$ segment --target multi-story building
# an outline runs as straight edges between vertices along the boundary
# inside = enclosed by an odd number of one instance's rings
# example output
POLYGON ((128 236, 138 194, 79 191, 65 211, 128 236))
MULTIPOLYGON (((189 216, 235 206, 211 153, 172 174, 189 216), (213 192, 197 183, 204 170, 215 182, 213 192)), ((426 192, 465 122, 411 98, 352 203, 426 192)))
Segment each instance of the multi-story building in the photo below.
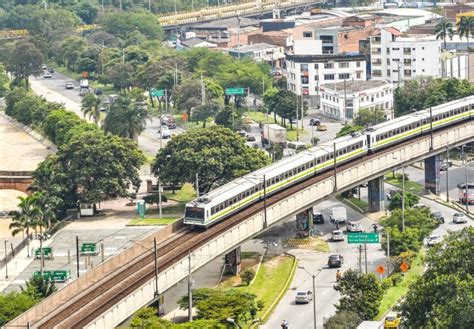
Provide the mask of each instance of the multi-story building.
POLYGON ((361 81, 366 80, 366 64, 365 57, 361 55, 294 55, 286 54, 286 62, 288 89, 298 95, 303 95, 307 101, 310 107, 317 107, 319 104, 319 86, 328 83, 334 83, 344 81, 361 81))
POLYGON ((282 67, 285 58, 284 47, 265 43, 257 43, 255 44, 245 45, 235 48, 229 49, 229 54, 234 57, 246 58, 250 58, 256 61, 262 61, 266 62, 274 68, 278 68, 282 67))
POLYGON ((383 111, 386 118, 390 120, 393 116, 393 84, 385 81, 345 81, 336 83, 324 84, 320 87, 320 108, 324 115, 342 121, 350 121, 357 117, 360 109, 367 108, 374 111, 383 111))
POLYGON ((405 80, 410 80, 421 76, 440 77, 440 53, 441 49, 439 40, 413 37, 399 37, 400 33, 395 28, 382 28, 370 38, 371 46, 371 78, 375 80, 386 80, 400 84, 405 80))

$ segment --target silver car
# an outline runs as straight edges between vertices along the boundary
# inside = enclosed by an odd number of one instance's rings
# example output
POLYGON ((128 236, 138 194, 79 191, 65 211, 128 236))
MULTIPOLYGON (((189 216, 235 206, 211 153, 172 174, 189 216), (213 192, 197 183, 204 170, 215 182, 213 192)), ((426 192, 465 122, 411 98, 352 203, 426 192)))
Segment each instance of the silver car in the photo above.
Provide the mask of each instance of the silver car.
POLYGON ((295 298, 295 303, 298 304, 304 304, 308 303, 313 300, 312 292, 310 291, 298 291, 295 298))
POLYGON ((467 223, 467 218, 465 214, 460 212, 456 212, 453 216, 453 223, 457 224, 460 223, 467 223))
POLYGON ((349 222, 347 225, 347 232, 356 232, 360 233, 364 231, 363 230, 361 224, 354 222, 349 222))
POLYGON ((332 241, 344 241, 344 235, 342 230, 334 230, 332 233, 332 241))

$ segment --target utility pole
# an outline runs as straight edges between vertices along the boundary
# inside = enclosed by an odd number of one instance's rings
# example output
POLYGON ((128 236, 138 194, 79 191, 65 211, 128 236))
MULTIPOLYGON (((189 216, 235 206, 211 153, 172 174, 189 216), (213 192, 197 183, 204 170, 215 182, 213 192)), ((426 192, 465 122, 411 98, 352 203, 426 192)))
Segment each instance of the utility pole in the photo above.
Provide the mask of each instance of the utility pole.
POLYGON ((402 232, 406 231, 405 230, 405 167, 403 167, 402 170, 402 232))
POLYGON ((298 120, 298 99, 297 94, 295 100, 296 100, 295 104, 296 112, 296 133, 297 141, 299 141, 299 137, 298 120))
POLYGON ((193 305, 192 296, 192 287, 191 268, 191 254, 188 255, 189 263, 188 283, 188 321, 191 322, 193 321, 192 312, 193 305))
POLYGON ((148 0, 148 8, 151 13, 151 0, 148 0))
POLYGON ((119 0, 120 11, 121 9, 122 11, 122 0, 119 0))
POLYGON ((334 163, 333 161, 334 171, 334 192, 338 191, 337 190, 337 157, 336 144, 334 141, 333 146, 333 155, 334 163))
POLYGON ((430 114, 430 151, 433 151, 433 128, 432 111, 432 107, 429 108, 430 114))
POLYGON ((6 240, 4 241, 5 253, 5 278, 8 279, 8 252, 7 248, 8 240, 6 240))
POLYGON ((365 259, 365 274, 369 273, 368 272, 367 254, 367 245, 368 244, 364 243, 364 247, 365 259))
POLYGON ((313 292, 313 314, 314 328, 317 329, 317 322, 316 313, 317 315, 316 300, 315 287, 316 287, 315 283, 316 275, 313 274, 312 276, 313 292))
POLYGON ((77 277, 78 279, 80 275, 79 268, 80 267, 79 260, 79 238, 80 237, 76 236, 76 259, 77 267, 76 265, 77 273, 77 277))
POLYGON ((268 227, 267 226, 267 214, 266 195, 266 176, 264 173, 263 177, 263 181, 264 199, 264 228, 268 227))
POLYGON ((198 174, 196 171, 195 180, 195 185, 197 197, 201 196, 200 195, 199 188, 199 179, 198 174))
POLYGON ((300 110, 301 116, 300 115, 301 121, 301 128, 303 132, 304 126, 303 126, 304 110, 304 95, 302 91, 301 100, 301 112, 300 110))
POLYGON ((161 180, 159 174, 158 176, 158 195, 159 201, 158 199, 159 213, 159 218, 161 221, 162 217, 162 201, 161 184, 161 180))
POLYGON ((160 303, 158 285, 158 271, 157 256, 158 258, 157 251, 157 241, 155 236, 154 239, 154 264, 155 284, 155 289, 154 296, 157 301, 157 303, 158 315, 160 312, 160 303))
POLYGON ((206 94, 205 87, 203 79, 203 76, 201 72, 201 104, 204 105, 206 101, 206 94))
POLYGON ((390 236, 388 231, 386 229, 387 239, 387 277, 390 273, 390 236))
POLYGON ((347 100, 346 87, 346 80, 345 78, 343 83, 344 89, 344 96, 343 113, 343 118, 344 124, 347 123, 346 112, 347 111, 346 104, 347 100))
POLYGON ((462 153, 464 162, 465 180, 465 207, 466 211, 469 211, 469 207, 468 206, 469 202, 468 193, 468 182, 467 161, 467 157, 465 153, 464 152, 464 144, 462 147, 462 153))
POLYGON ((165 88, 165 113, 168 114, 168 95, 167 88, 165 88))
POLYGON ((449 143, 447 144, 446 157, 447 160, 446 165, 446 201, 449 202, 449 143))
POLYGON ((359 272, 361 275, 362 271, 362 245, 359 244, 359 272))
POLYGON ((174 87, 176 87, 178 83, 178 65, 179 64, 175 63, 175 67, 174 80, 174 87))
POLYGON ((43 237, 41 233, 40 238, 40 273, 41 277, 43 277, 44 259, 43 243, 43 237))
POLYGON ((237 16, 238 25, 237 32, 237 43, 238 41, 237 49, 238 59, 240 59, 240 24, 241 20, 240 16, 237 16))

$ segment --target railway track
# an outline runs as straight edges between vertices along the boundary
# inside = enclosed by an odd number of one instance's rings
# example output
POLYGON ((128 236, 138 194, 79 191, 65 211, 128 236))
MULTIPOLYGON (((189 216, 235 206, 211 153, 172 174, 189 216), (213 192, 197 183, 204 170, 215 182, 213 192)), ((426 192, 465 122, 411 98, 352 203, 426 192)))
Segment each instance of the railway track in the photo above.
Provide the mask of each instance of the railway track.
MULTIPOLYGON (((85 290, 85 291, 75 298, 57 308, 45 321, 37 321, 34 326, 43 329, 56 327, 61 328, 80 328, 86 326, 103 313, 145 283, 154 277, 154 256, 151 250, 153 240, 145 239, 141 244, 149 245, 150 250, 132 260, 125 266, 111 273, 85 290)), ((185 257, 191 252, 217 236, 262 210, 264 206, 262 200, 204 231, 192 230, 186 227, 177 232, 168 239, 160 243, 158 250, 158 268, 160 272, 172 266, 176 261, 185 257)), ((334 170, 333 169, 318 174, 267 198, 267 206, 274 204, 300 190, 310 186, 334 175, 334 170)), ((423 135, 395 146, 379 151, 373 154, 368 154, 361 158, 336 168, 337 172, 341 171, 387 152, 392 151, 394 147, 404 146, 418 142, 430 136, 423 135)), ((435 132, 435 135, 447 129, 435 132)))

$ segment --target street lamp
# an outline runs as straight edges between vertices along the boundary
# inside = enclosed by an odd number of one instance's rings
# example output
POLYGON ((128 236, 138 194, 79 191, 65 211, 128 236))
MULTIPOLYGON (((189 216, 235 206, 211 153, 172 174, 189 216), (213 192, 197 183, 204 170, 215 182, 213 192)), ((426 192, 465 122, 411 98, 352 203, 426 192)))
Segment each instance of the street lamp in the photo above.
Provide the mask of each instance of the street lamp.
MULTIPOLYGON (((406 231, 405 230, 405 166, 402 166, 402 232, 406 231)), ((398 158, 394 157, 393 159, 395 160, 399 160, 398 158)))
POLYGON ((313 313, 314 329, 318 328, 317 327, 317 312, 316 303, 315 284, 315 280, 317 276, 321 273, 322 269, 320 267, 317 271, 317 274, 312 274, 303 266, 298 266, 299 269, 303 269, 308 275, 312 277, 312 281, 313 289, 312 293, 313 295, 313 313))
POLYGON ((5 278, 8 279, 8 252, 7 248, 8 240, 6 240, 4 241, 5 251, 5 278))

